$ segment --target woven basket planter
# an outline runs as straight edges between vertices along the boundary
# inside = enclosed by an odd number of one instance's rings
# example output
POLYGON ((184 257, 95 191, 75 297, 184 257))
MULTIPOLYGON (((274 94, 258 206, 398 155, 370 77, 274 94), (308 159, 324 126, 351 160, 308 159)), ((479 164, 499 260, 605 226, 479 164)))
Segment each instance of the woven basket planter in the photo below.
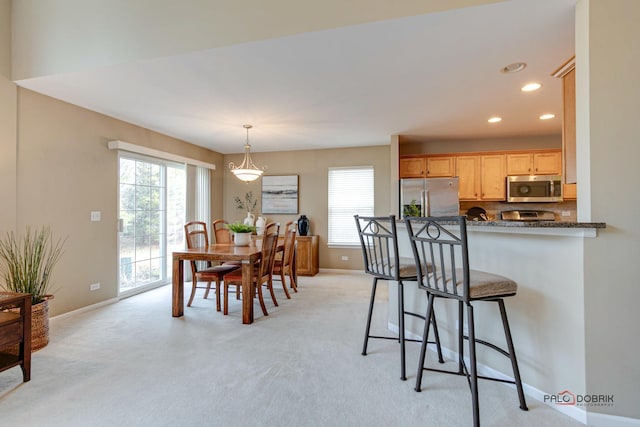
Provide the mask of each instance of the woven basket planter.
POLYGON ((46 346, 49 342, 49 300, 54 298, 52 296, 47 296, 47 298, 42 302, 32 306, 32 344, 31 342, 32 352, 34 352, 46 346))
MULTIPOLYGON (((32 340, 31 347, 32 353, 46 346, 49 342, 49 300, 53 299, 53 295, 48 295, 44 301, 32 306, 31 334, 32 340)), ((18 354, 18 344, 7 349, 10 354, 18 354)), ((11 310, 17 311, 20 309, 12 309, 11 310)))

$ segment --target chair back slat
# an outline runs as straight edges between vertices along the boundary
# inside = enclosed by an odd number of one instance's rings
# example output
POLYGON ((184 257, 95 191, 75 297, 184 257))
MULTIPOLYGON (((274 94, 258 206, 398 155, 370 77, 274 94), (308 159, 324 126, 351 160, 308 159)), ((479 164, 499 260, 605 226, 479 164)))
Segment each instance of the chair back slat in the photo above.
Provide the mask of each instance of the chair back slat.
POLYGON ((467 244, 466 221, 465 216, 454 216, 450 217, 406 217, 405 222, 416 264, 418 271, 418 283, 419 287, 440 296, 452 297, 464 301, 468 300, 469 294, 469 274, 467 244), (429 265, 433 268, 429 271, 424 271, 423 265, 429 265))
POLYGON ((355 219, 362 250, 365 272, 380 278, 388 280, 398 280, 400 273, 400 265, 399 261, 396 224, 395 216, 381 217, 366 217, 355 215, 355 219))
POLYGON ((223 219, 219 219, 212 222, 213 228, 213 232, 215 239, 216 244, 228 244, 232 243, 231 233, 227 227, 227 221, 223 219))
MULTIPOLYGON (((186 244, 188 249, 199 248, 205 248, 209 246, 208 233, 206 223, 201 221, 190 221, 184 225, 186 244)), ((193 277, 200 270, 209 266, 209 263, 202 261, 190 261, 193 277)))
POLYGON ((297 234, 296 225, 291 221, 286 223, 285 227, 284 244, 284 249, 282 259, 282 264, 283 268, 288 266, 293 263, 293 259, 294 251, 296 240, 296 232, 297 234))
POLYGON ((263 235, 259 276, 264 277, 271 275, 274 265, 280 226, 279 223, 271 223, 265 230, 265 234, 263 235))

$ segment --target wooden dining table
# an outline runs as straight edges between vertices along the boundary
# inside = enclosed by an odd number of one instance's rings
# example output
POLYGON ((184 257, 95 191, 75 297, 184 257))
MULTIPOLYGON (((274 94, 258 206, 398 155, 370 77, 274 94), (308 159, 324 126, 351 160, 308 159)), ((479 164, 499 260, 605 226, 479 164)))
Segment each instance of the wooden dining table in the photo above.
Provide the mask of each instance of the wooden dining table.
POLYGON ((172 317, 180 317, 184 315, 184 261, 209 261, 213 263, 221 261, 237 261, 241 263, 242 275, 242 324, 252 324, 254 319, 253 310, 254 283, 253 278, 254 270, 253 266, 261 257, 261 239, 256 239, 248 246, 237 246, 233 244, 213 244, 206 247, 180 250, 173 252, 172 304, 172 317))
MULTIPOLYGON (((242 275, 242 316, 243 324, 251 324, 253 320, 253 296, 255 292, 253 288, 253 269, 249 267, 261 258, 262 242, 261 236, 252 236, 251 244, 247 246, 237 246, 232 243, 226 244, 213 244, 206 248, 200 248, 186 249, 173 252, 172 303, 172 317, 180 317, 184 315, 184 261, 209 261, 214 264, 221 261, 241 261, 242 275)), ((275 253, 284 252, 284 237, 279 236, 275 253)), ((293 272, 294 280, 297 280, 295 265, 295 251, 293 272)))

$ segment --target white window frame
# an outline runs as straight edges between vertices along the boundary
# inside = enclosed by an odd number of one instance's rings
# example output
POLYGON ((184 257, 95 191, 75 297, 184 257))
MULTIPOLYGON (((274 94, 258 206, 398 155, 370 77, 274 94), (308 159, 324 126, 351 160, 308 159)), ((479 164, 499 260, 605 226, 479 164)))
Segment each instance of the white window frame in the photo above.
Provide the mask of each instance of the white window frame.
POLYGON ((366 166, 332 167, 328 168, 328 228, 327 238, 329 247, 352 247, 360 245, 355 222, 354 215, 373 216, 375 203, 374 197, 375 191, 375 174, 373 165, 366 166))

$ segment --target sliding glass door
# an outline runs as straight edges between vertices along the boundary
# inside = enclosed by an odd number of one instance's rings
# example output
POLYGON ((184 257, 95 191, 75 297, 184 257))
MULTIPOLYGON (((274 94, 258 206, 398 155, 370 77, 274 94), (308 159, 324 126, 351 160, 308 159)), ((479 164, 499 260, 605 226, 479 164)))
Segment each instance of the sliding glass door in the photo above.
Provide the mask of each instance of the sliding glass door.
POLYGON ((161 160, 121 154, 119 168, 119 294, 132 293, 169 282, 171 277, 170 256, 173 250, 184 248, 184 237, 183 226, 185 222, 186 200, 186 173, 184 165, 167 162, 161 160))

